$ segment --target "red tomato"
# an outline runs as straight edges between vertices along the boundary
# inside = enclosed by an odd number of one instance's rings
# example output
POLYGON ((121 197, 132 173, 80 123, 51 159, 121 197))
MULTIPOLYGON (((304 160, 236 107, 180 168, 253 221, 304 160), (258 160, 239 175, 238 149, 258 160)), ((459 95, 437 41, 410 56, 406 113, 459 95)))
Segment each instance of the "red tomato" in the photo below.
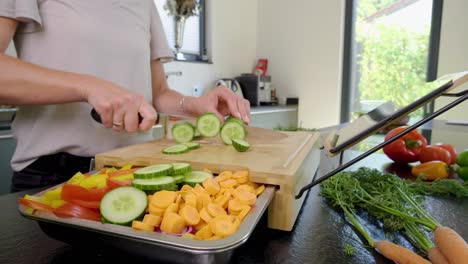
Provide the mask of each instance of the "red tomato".
POLYGON ((75 200, 71 200, 71 203, 87 208, 92 209, 99 209, 100 207, 100 201, 91 201, 75 200))
POLYGON ((96 221, 100 221, 101 218, 99 213, 90 209, 71 203, 67 203, 59 207, 54 210, 54 214, 58 216, 59 217, 74 217, 91 220, 96 221))
POLYGON ((23 198, 18 198, 18 202, 23 205, 31 208, 36 210, 52 212, 54 211, 54 208, 50 206, 36 201, 30 200, 23 198))
POLYGON ((109 178, 107 178, 107 186, 111 189, 112 189, 124 186, 131 186, 132 181, 130 180, 117 180, 109 178))
POLYGON ((423 163, 431 161, 441 161, 449 165, 452 159, 450 152, 444 148, 437 146, 425 146, 421 151, 419 157, 420 162, 423 163))
POLYGON ((62 199, 66 201, 76 200, 89 201, 100 201, 105 194, 109 191, 109 188, 103 188, 87 189, 77 185, 68 184, 64 184, 62 188, 62 199))
POLYGON ((437 143, 436 146, 441 147, 449 151, 451 155, 451 162, 446 164, 455 164, 456 162, 456 157, 458 156, 458 152, 457 151, 454 147, 453 145, 449 144, 437 143))

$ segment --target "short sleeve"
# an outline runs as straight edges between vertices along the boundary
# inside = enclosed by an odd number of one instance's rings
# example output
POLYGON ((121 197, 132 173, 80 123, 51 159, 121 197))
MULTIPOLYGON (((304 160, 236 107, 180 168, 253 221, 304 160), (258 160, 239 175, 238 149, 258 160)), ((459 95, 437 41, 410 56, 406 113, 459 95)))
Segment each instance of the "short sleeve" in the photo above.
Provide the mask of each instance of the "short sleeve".
POLYGON ((155 60, 159 59, 164 62, 172 61, 174 56, 172 51, 169 47, 168 43, 162 24, 158 11, 153 1, 152 0, 151 9, 150 31, 151 37, 150 43, 151 53, 151 60, 155 60))
POLYGON ((34 32, 40 30, 42 26, 42 22, 39 10, 39 5, 38 1, 42 0, 0 0, 0 16, 11 18, 17 20, 21 22, 17 32, 20 33, 27 33, 34 32))

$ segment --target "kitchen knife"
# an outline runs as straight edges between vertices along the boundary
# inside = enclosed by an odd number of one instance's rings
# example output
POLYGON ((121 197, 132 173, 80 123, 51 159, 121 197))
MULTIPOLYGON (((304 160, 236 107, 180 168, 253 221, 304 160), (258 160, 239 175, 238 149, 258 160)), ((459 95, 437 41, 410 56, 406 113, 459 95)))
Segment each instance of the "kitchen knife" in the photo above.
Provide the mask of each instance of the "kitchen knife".
MULTIPOLYGON (((164 113, 159 113, 158 111, 157 116, 157 120, 156 122, 157 124, 161 117, 170 117, 180 119, 194 119, 194 117, 192 117, 181 115, 170 114, 164 113)), ((94 121, 95 120, 97 122, 102 124, 102 121, 100 116, 94 108, 93 108, 90 114, 94 121)), ((142 122, 143 118, 138 112, 138 120, 139 124, 142 122)))

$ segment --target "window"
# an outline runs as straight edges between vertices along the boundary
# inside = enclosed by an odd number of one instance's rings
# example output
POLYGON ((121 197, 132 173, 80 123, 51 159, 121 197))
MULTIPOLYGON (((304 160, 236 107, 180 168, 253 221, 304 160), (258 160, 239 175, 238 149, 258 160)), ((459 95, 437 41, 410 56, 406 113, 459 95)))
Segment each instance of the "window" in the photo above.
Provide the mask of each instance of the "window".
MULTIPOLYGON (((182 46, 176 56, 176 60, 183 61, 208 61, 205 40, 205 0, 198 0, 200 5, 200 15, 188 17, 185 23, 184 29, 182 46)), ((168 14, 168 11, 163 8, 167 0, 154 0, 155 3, 159 12, 169 45, 176 54, 176 22, 174 16, 168 14)))
MULTIPOLYGON (((442 7, 442 0, 352 0, 346 2, 345 40, 341 121, 346 122, 357 116, 374 108, 385 101, 393 101, 397 108, 406 105, 429 92, 430 87, 424 85, 425 82, 435 80, 437 73, 438 43, 439 43, 442 7)), ((417 120, 433 111, 433 105, 414 113, 411 119, 417 120)))

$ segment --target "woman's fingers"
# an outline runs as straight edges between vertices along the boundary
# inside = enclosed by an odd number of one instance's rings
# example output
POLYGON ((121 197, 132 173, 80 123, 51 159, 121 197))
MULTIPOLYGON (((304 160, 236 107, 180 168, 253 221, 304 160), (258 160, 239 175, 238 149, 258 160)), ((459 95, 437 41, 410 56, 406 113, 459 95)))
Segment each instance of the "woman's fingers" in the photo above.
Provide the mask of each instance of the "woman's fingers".
POLYGON ((249 117, 249 109, 246 109, 246 106, 243 98, 236 96, 237 98, 237 107, 239 111, 241 117, 240 118, 247 124, 250 122, 249 117))
POLYGON ((140 107, 139 112, 142 117, 142 121, 139 125, 139 129, 145 131, 150 129, 155 123, 157 118, 157 114, 154 108, 149 104, 144 104, 140 107))

